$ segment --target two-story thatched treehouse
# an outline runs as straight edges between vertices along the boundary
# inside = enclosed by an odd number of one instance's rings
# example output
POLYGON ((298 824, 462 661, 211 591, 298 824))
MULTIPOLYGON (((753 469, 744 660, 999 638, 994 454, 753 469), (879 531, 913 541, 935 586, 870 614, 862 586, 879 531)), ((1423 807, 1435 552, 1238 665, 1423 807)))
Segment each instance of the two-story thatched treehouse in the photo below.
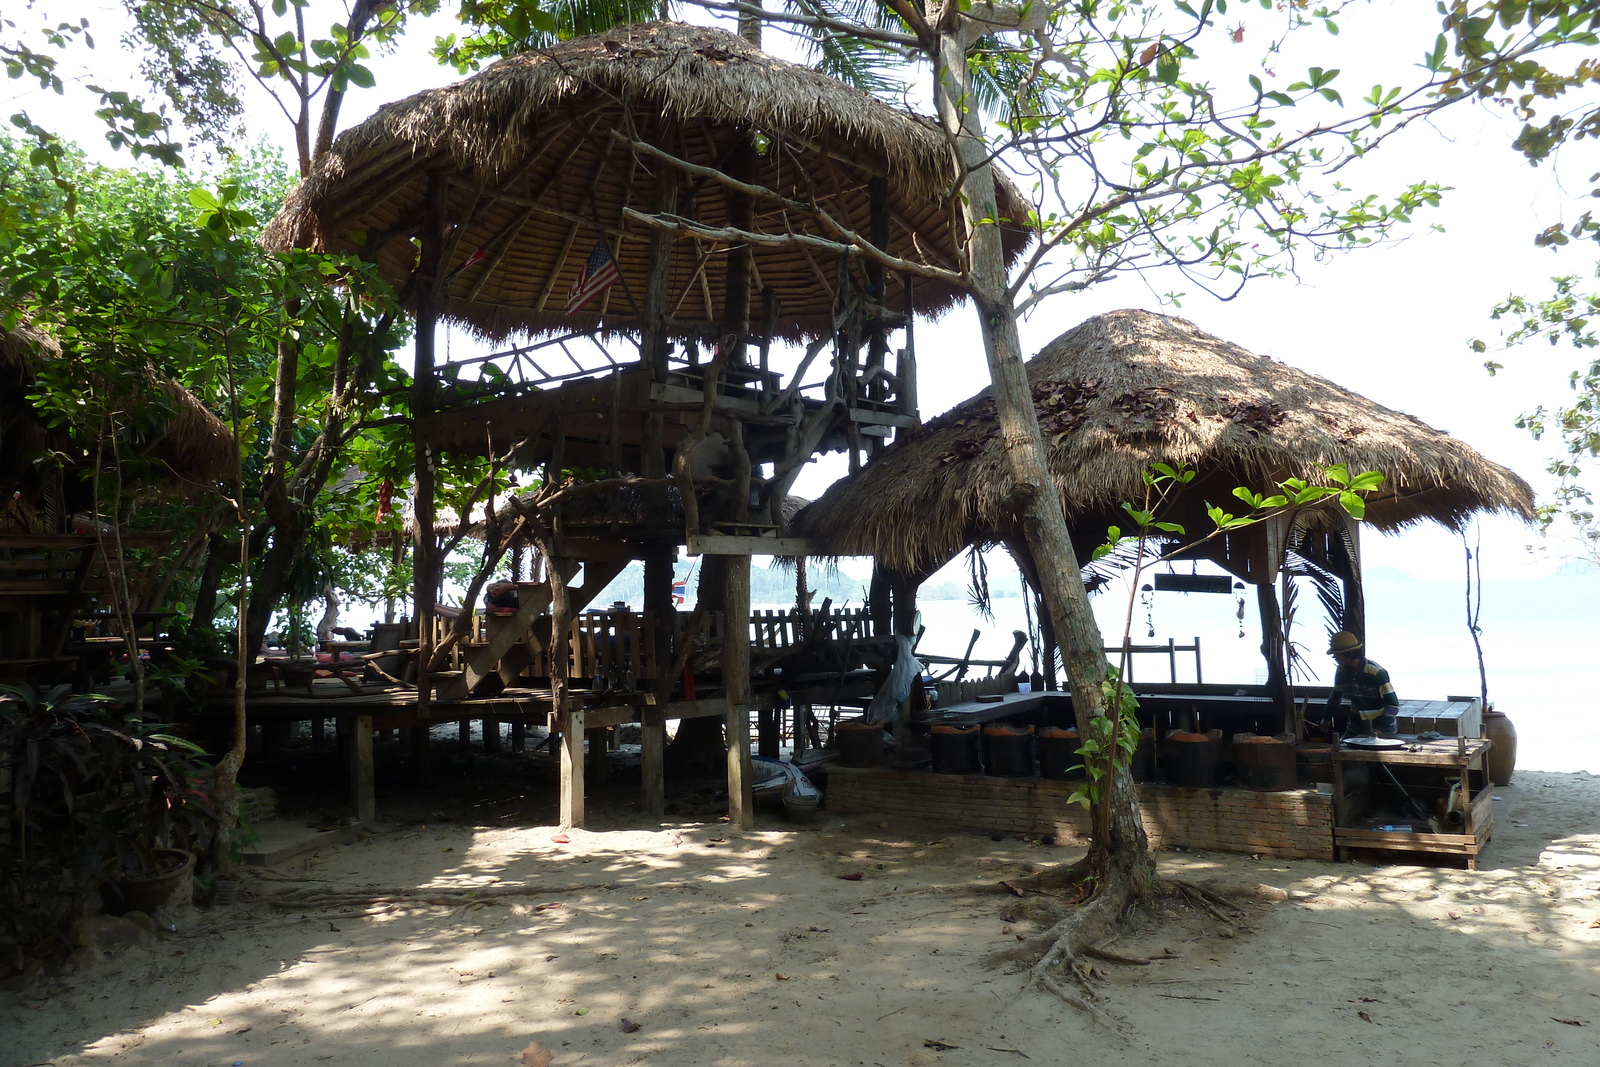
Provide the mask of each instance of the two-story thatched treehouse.
MULTIPOLYGON (((749 556, 795 550, 779 533, 785 496, 802 466, 821 451, 848 452, 853 470, 894 432, 917 424, 914 322, 959 300, 953 153, 935 125, 814 72, 773 58, 725 31, 651 22, 509 58, 462 82, 396 102, 340 137, 269 228, 268 246, 352 250, 370 258, 415 309, 416 587, 421 671, 409 721, 545 716, 563 736, 563 820, 581 822, 583 730, 643 720, 647 810, 660 811, 665 720, 715 715, 727 719, 734 818, 748 820, 748 711, 759 703, 750 679, 749 556), (434 626, 440 568, 433 499, 437 459, 452 453, 543 472, 543 490, 501 522, 541 550, 542 577, 521 584, 515 613, 494 618, 481 636, 434 626), (474 393, 442 385, 458 373, 436 352, 436 326, 442 319, 490 339, 528 338, 520 380, 474 393), (629 559, 645 561, 644 613, 612 620, 599 636, 581 609, 629 559), (550 371, 539 346, 582 335, 636 351, 595 373, 550 371), (707 555, 699 602, 722 616, 679 620, 670 595, 677 546, 707 555), (696 646, 714 670, 689 696, 683 675, 696 646), (804 343, 804 356, 785 373, 774 368, 774 343, 804 343), (451 671, 441 641, 461 654, 451 671)), ((832 635, 814 613, 798 614, 785 639, 802 646, 832 635)), ((1021 202, 1007 185, 1005 214, 1020 218, 1021 202)))

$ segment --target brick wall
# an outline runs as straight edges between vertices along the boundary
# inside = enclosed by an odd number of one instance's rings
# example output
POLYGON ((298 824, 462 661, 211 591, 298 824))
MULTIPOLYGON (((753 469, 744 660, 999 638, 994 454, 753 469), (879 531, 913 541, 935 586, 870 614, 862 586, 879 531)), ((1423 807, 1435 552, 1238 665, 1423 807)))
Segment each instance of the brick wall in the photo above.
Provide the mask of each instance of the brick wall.
MULTIPOLYGON (((968 829, 1055 835, 1060 842, 1087 841, 1088 812, 1067 799, 1079 783, 1033 778, 1007 778, 836 766, 829 769, 826 807, 832 811, 877 813, 922 819, 968 829)), ((1142 782, 1138 787, 1144 825, 1154 848, 1178 846, 1294 858, 1334 859, 1332 797, 1312 791, 1260 792, 1230 788, 1194 789, 1142 782)))

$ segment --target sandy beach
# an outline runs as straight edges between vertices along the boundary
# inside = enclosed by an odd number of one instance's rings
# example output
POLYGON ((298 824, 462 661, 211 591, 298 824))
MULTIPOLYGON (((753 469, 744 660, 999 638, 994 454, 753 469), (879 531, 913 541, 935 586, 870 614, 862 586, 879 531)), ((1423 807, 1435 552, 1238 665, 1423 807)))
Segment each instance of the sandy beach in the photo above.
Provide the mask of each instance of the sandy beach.
POLYGON ((1100 1022, 984 962, 985 956, 1033 929, 998 880, 1075 854, 1073 850, 867 815, 829 816, 801 829, 764 810, 753 833, 736 834, 712 818, 641 830, 627 790, 613 789, 595 808, 591 829, 560 834, 517 799, 432 798, 439 810, 407 812, 357 842, 248 874, 238 903, 187 914, 177 929, 6 999, 0 1010, 0 1064, 303 1067, 336 1063, 423 1067, 517 1064, 531 1042, 551 1050, 555 1065, 918 1065, 1093 1061, 1103 1064, 1269 1065, 1292 1059, 1408 1065, 1600 1063, 1600 776, 1522 771, 1497 793, 1495 834, 1481 870, 1289 861, 1207 852, 1161 852, 1165 873, 1248 890, 1247 916, 1236 930, 1194 915, 1142 914, 1114 947, 1119 954, 1173 956, 1141 967, 1097 964, 1100 1022))

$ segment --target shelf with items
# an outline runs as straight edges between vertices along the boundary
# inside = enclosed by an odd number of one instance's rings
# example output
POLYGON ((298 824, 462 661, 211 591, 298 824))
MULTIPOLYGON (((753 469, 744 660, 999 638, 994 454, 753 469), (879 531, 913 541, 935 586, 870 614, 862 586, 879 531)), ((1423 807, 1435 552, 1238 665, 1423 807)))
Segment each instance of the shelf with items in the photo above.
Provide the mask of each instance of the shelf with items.
POLYGON ((1342 746, 1334 756, 1335 844, 1338 859, 1347 859, 1350 848, 1430 853, 1464 857, 1469 869, 1477 869, 1477 858, 1489 840, 1493 829, 1492 788, 1484 768, 1490 741, 1479 738, 1450 738, 1424 742, 1405 736, 1396 748, 1364 749, 1342 746))

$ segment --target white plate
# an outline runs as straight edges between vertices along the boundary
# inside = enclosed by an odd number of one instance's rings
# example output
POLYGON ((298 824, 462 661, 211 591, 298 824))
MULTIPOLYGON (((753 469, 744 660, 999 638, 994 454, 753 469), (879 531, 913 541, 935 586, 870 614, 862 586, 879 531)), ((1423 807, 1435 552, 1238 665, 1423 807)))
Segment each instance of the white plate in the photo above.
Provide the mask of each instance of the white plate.
POLYGON ((1348 746, 1359 748, 1378 749, 1389 749, 1405 747, 1406 743, 1403 739, 1397 738, 1365 737, 1344 738, 1343 743, 1348 746))

